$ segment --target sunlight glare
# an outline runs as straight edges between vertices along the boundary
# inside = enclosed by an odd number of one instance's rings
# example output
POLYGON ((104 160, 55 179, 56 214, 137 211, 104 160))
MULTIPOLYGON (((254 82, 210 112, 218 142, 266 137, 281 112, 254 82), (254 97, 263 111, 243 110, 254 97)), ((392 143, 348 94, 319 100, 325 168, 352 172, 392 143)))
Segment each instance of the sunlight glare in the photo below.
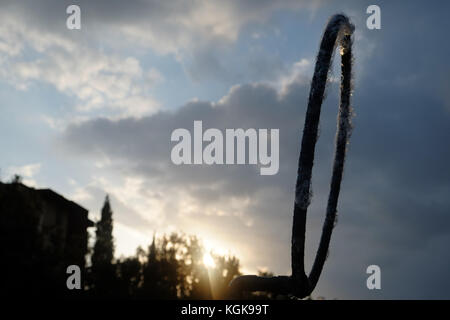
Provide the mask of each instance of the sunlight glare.
POLYGON ((213 268, 215 267, 215 263, 213 258, 210 253, 205 253, 203 257, 203 264, 208 268, 213 268))

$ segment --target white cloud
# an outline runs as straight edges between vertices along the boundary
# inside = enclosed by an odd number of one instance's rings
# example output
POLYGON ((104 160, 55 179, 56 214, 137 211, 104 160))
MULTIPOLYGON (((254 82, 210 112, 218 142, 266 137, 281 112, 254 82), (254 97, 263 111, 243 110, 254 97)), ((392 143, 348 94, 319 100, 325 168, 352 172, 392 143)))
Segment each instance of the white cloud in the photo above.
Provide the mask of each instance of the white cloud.
MULTIPOLYGON (((168 2, 152 1, 136 4, 129 4, 129 8, 125 10, 122 19, 126 23, 116 24, 104 17, 98 19, 98 24, 103 24, 114 30, 110 32, 123 34, 125 41, 149 48, 161 54, 173 53, 179 55, 185 50, 190 50, 198 46, 199 42, 204 43, 210 42, 214 43, 221 42, 228 44, 234 42, 238 38, 240 30, 246 25, 252 23, 261 23, 266 21, 270 18, 272 13, 282 9, 294 10, 304 8, 315 10, 321 1, 312 2, 291 0, 275 1, 251 1, 233 0, 229 1, 215 0, 202 0, 190 1, 178 0, 168 2)), ((107 12, 108 8, 100 7, 107 12)))
POLYGON ((312 76, 314 66, 310 59, 303 58, 298 61, 294 63, 289 73, 280 77, 277 81, 271 83, 276 87, 277 87, 282 95, 286 94, 288 88, 291 83, 296 82, 303 84, 308 84, 312 76))
POLYGON ((64 4, 52 1, 36 4, 5 1, 3 11, 0 15, 0 52, 6 53, 0 60, 0 76, 25 91, 31 83, 46 82, 61 92, 75 98, 77 110, 83 112, 104 109, 117 116, 141 116, 156 111, 160 106, 149 93, 153 85, 162 81, 163 77, 154 67, 144 71, 136 58, 123 55, 124 51, 133 48, 135 53, 143 53, 149 49, 160 54, 173 54, 181 64, 193 64, 188 70, 205 67, 191 57, 208 57, 237 40, 241 29, 251 23, 261 23, 267 21, 273 13, 281 9, 291 9, 308 8, 313 10, 321 3, 291 0, 277 1, 240 1, 202 0, 190 1, 180 0, 165 2, 155 0, 125 3, 113 1, 81 1, 83 33, 65 31, 64 16, 59 13, 64 4), (107 54, 108 49, 118 54, 107 54), (34 23, 21 23, 30 19, 34 23))
POLYGON ((60 92, 74 99, 75 110, 85 114, 98 110, 106 111, 107 115, 139 117, 156 111, 161 106, 149 93, 153 86, 163 81, 164 77, 155 68, 143 69, 139 61, 134 57, 108 54, 96 48, 57 33, 44 30, 36 31, 33 27, 22 24, 20 19, 2 16, 0 23, 0 42, 0 50, 7 53, 0 61, 1 70, 0 76, 20 90, 27 90, 29 86, 38 83, 46 83, 51 85, 60 92))

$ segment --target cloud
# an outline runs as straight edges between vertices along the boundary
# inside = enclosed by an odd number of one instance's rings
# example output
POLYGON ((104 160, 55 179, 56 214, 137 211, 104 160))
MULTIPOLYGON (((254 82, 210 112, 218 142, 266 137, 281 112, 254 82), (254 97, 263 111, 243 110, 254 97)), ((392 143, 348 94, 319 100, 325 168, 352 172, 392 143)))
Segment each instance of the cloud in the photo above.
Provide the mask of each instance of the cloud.
POLYGON ((3 14, 0 25, 0 49, 4 54, 0 62, 2 69, 0 76, 20 90, 27 90, 31 85, 40 84, 48 84, 53 86, 56 90, 74 100, 74 109, 82 114, 92 114, 96 111, 101 111, 112 116, 140 116, 154 112, 161 106, 151 95, 151 89, 165 79, 157 69, 151 67, 144 69, 138 59, 132 56, 126 56, 105 52, 96 48, 90 44, 52 29, 40 29, 35 26, 20 23, 23 17, 3 14))
MULTIPOLYGON (((131 57, 121 59, 88 51, 76 58, 65 53, 49 52, 44 58, 30 62, 19 62, 13 65, 10 73, 15 75, 18 85, 24 89, 32 82, 41 81, 51 84, 59 91, 75 98, 78 103, 77 109, 85 112, 103 108, 108 108, 122 110, 121 114, 140 116, 151 112, 159 107, 158 103, 148 95, 148 80, 140 66, 139 61, 131 57)), ((152 69, 148 72, 155 80, 160 76, 156 70, 152 69)))
MULTIPOLYGON (((23 81, 40 78, 82 100, 86 104, 85 108, 93 108, 101 104, 115 108, 131 108, 132 104, 124 100, 114 103, 109 103, 108 99, 114 92, 121 93, 129 82, 128 75, 120 76, 105 76, 111 71, 109 65, 127 65, 129 57, 123 57, 112 61, 106 58, 103 51, 126 52, 133 48, 135 54, 144 54, 149 51, 161 55, 170 55, 180 62, 192 79, 202 81, 211 79, 234 80, 239 77, 238 70, 231 71, 221 60, 237 41, 242 30, 250 24, 262 24, 267 22, 273 14, 282 10, 301 10, 315 11, 324 1, 305 1, 285 0, 276 2, 247 0, 243 1, 197 0, 193 1, 179 0, 167 2, 154 0, 121 2, 117 0, 107 1, 78 1, 81 11, 82 32, 67 30, 65 22, 67 15, 64 10, 72 2, 51 0, 38 3, 3 1, 0 7, 3 13, 0 28, 3 32, 0 38, 0 51, 6 52, 9 57, 19 57, 23 51, 30 48, 40 53, 50 53, 54 56, 43 61, 23 59, 28 64, 18 67, 19 75, 15 82, 24 88, 23 81), (82 87, 74 78, 93 80, 82 87), (87 86, 97 88, 96 92, 88 92, 87 86), (53 76, 46 75, 47 68, 53 76), (100 86, 109 86, 102 90, 100 86), (27 24, 19 23, 27 20, 27 24)), ((282 63, 278 58, 257 54, 252 59, 248 59, 249 71, 259 75, 263 69, 257 67, 269 63, 280 68, 282 63)), ((139 115, 154 109, 152 105, 137 107, 139 115)))
POLYGON ((87 25, 108 29, 112 32, 125 35, 124 39, 150 48, 161 53, 179 53, 183 50, 195 47, 201 42, 217 41, 229 43, 236 40, 242 27, 250 23, 257 22, 261 23, 270 18, 272 13, 284 9, 298 9, 303 8, 314 9, 318 7, 322 1, 311 2, 305 1, 286 0, 274 2, 265 0, 261 1, 248 0, 242 1, 199 0, 193 1, 178 0, 169 2, 153 1, 131 1, 126 4, 116 0, 114 1, 83 1, 79 2, 80 7, 87 13, 86 21, 87 25))

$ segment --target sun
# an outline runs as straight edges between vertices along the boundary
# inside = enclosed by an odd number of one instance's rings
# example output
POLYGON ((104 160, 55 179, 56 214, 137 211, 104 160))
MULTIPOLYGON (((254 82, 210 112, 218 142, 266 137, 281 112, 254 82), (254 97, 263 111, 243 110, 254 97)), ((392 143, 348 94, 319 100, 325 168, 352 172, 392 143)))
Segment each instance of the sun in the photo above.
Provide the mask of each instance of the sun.
POLYGON ((215 266, 215 262, 213 258, 210 253, 205 253, 203 256, 203 264, 208 268, 214 268, 215 266))

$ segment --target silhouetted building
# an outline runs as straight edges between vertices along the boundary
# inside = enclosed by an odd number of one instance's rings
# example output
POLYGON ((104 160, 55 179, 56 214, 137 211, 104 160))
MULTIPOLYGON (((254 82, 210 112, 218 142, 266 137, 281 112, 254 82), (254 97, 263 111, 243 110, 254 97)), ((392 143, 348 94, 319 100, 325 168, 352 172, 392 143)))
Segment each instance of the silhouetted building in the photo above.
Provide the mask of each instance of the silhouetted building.
POLYGON ((35 189, 19 183, 0 183, 0 253, 2 276, 8 275, 7 285, 3 287, 1 294, 9 292, 42 293, 56 294, 65 288, 66 269, 68 265, 77 265, 84 271, 85 259, 88 248, 88 235, 87 228, 94 225, 88 218, 88 210, 49 189, 35 189))

